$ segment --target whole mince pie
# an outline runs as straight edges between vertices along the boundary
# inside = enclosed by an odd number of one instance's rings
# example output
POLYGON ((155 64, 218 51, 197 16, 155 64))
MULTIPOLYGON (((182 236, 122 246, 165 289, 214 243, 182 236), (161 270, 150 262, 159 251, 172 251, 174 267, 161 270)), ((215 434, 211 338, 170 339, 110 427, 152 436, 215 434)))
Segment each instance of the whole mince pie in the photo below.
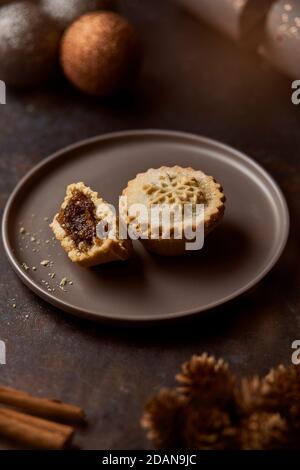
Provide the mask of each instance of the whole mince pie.
POLYGON ((147 223, 141 224, 137 216, 137 226, 140 230, 141 235, 139 239, 148 250, 161 255, 171 256, 185 254, 189 240, 185 236, 189 229, 197 231, 197 224, 201 224, 203 236, 211 232, 219 223, 223 216, 225 208, 225 198, 222 187, 213 177, 191 167, 185 168, 179 166, 169 167, 163 166, 157 169, 150 169, 143 173, 138 174, 133 180, 129 181, 127 186, 123 191, 123 195, 126 199, 126 206, 125 211, 121 205, 120 217, 125 224, 134 224, 135 215, 129 211, 137 205, 146 207, 149 215, 154 206, 169 207, 169 222, 165 223, 165 219, 158 219, 153 225, 153 219, 147 216, 147 223), (201 206, 201 223, 195 216, 201 206), (179 227, 183 235, 177 237, 179 227), (182 217, 190 211, 188 217, 182 217))
POLYGON ((109 206, 97 193, 93 191, 83 183, 79 182, 68 186, 66 191, 66 195, 59 212, 54 217, 53 221, 50 225, 53 231, 55 236, 72 261, 86 267, 105 263, 116 260, 125 260, 129 258, 132 252, 132 240, 120 239, 118 235, 117 218, 109 206), (100 224, 103 227, 105 236, 101 237, 97 228, 100 224))

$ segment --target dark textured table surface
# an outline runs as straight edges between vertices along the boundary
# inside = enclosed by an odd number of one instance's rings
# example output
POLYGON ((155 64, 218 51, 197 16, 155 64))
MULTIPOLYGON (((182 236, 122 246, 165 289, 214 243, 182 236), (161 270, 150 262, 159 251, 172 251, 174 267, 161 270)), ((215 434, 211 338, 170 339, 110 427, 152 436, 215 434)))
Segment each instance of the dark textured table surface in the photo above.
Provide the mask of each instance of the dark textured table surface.
MULTIPOLYGON (((116 130, 143 128, 175 129, 193 132, 223 141, 247 153, 268 170, 279 183, 288 201, 292 220, 290 240, 284 254, 275 269, 255 288, 237 300, 223 306, 203 317, 175 325, 146 329, 115 328, 91 323, 74 318, 46 304, 22 285, 10 268, 1 245, 0 254, 0 338, 7 344, 7 366, 0 366, 1 383, 46 396, 51 396, 80 405, 87 411, 89 426, 77 434, 76 443, 85 449, 134 449, 149 446, 138 423, 146 400, 162 386, 173 385, 174 375, 181 363, 195 353, 206 351, 225 358, 239 375, 265 372, 280 362, 289 363, 291 359, 291 342, 300 337, 299 221, 300 217, 299 185, 300 181, 300 109, 290 103, 291 81, 268 67, 254 54, 244 51, 176 7, 175 2, 156 0, 122 0, 122 10, 136 25, 144 42, 145 60, 141 76, 131 98, 106 104, 78 94, 65 84, 30 93, 8 93, 7 104, 0 107, 0 204, 2 212, 9 195, 21 177, 37 163, 54 151, 83 138, 116 130)), ((1 440, 0 448, 12 447, 1 440)))

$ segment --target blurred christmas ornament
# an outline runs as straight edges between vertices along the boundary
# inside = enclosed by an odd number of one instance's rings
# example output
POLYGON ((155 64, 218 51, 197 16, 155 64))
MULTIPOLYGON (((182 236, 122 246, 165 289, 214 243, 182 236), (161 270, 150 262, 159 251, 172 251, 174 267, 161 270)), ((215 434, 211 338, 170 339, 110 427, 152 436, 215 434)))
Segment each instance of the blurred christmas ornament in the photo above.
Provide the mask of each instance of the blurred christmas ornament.
POLYGON ((202 19, 240 44, 251 47, 256 50, 267 60, 289 76, 299 79, 300 73, 300 0, 181 0, 177 0, 178 3, 202 19))
POLYGON ((248 0, 242 0, 238 2, 225 0, 216 0, 213 2, 210 0, 178 0, 182 5, 196 15, 202 18, 213 26, 232 37, 234 39, 238 39, 240 34, 240 18, 244 8, 248 0))
POLYGON ((37 85, 49 78, 50 78, 57 62, 59 43, 61 35, 53 22, 44 15, 37 6, 30 2, 27 1, 14 3, 4 6, 0 10, 0 79, 5 81, 7 85, 19 87, 28 87, 37 85))
POLYGON ((199 356, 193 356, 189 362, 183 364, 181 373, 176 376, 181 386, 173 390, 163 389, 147 403, 141 423, 147 431, 147 436, 157 447, 165 449, 182 449, 205 450, 230 449, 255 450, 298 449, 300 437, 300 366, 285 367, 281 365, 271 371, 263 378, 245 378, 239 386, 227 364, 222 360, 218 360, 206 354, 199 356))
POLYGON ((270 6, 275 1, 273 0, 187 0, 177 0, 181 5, 187 9, 236 41, 247 44, 257 40, 257 32, 270 6))
POLYGON ((265 39, 258 51, 273 64, 284 72, 295 78, 300 78, 300 4, 299 0, 281 0, 274 3, 267 17, 265 28, 265 39))
POLYGON ((114 9, 114 0, 69 0, 65 1, 59 0, 41 0, 41 6, 44 12, 48 15, 58 24, 61 29, 65 29, 68 26, 75 20, 84 14, 90 12, 109 9, 110 10, 114 9))
POLYGON ((85 93, 102 97, 110 96, 122 90, 131 84, 136 74, 140 60, 140 54, 137 37, 134 29, 125 19, 115 13, 96 12, 86 14, 74 22, 66 31, 63 37, 61 49, 61 61, 64 72, 73 85, 85 93))

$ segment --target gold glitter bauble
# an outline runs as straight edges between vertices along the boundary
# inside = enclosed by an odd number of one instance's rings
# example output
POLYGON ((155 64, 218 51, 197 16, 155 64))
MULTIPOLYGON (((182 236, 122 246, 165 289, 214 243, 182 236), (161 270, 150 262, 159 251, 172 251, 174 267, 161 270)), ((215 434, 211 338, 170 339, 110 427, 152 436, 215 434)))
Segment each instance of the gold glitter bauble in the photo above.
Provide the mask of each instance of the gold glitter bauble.
POLYGON ((88 94, 104 97, 112 95, 126 88, 132 81, 137 71, 140 60, 139 46, 134 28, 121 16, 111 12, 94 12, 82 16, 67 29, 63 37, 61 49, 61 61, 63 69, 67 77, 75 87, 88 94))

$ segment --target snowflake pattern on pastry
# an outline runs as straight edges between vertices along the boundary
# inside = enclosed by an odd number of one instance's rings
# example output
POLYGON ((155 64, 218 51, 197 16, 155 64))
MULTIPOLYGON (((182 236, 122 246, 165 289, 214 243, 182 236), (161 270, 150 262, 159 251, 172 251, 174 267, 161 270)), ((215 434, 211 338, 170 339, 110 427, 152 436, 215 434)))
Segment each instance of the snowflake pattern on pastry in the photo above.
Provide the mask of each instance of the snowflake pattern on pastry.
POLYGON ((147 195, 149 204, 185 204, 189 203, 196 204, 201 204, 205 202, 205 197, 200 187, 199 181, 194 177, 187 177, 186 175, 167 173, 159 176, 159 182, 148 183, 144 184, 143 189, 147 195))

